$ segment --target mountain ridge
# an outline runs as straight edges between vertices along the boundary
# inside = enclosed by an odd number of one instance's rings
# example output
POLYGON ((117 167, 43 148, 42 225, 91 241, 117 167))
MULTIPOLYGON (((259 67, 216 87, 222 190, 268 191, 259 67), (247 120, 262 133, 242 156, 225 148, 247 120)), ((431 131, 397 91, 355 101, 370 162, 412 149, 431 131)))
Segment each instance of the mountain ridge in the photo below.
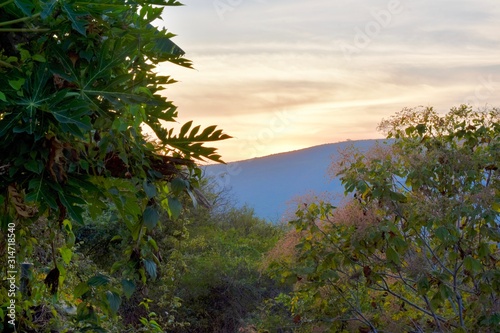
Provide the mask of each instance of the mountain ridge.
POLYGON ((366 151, 378 143, 385 143, 384 139, 374 139, 370 140, 353 140, 319 145, 271 155, 221 164, 204 166, 205 175, 211 178, 219 189, 229 191, 237 206, 247 205, 254 209, 256 216, 276 223, 280 222, 287 209, 287 204, 297 197, 306 195, 327 193, 337 197, 342 197, 344 190, 339 179, 327 175, 327 170, 334 159, 340 158, 339 152, 351 146, 361 151, 366 151))

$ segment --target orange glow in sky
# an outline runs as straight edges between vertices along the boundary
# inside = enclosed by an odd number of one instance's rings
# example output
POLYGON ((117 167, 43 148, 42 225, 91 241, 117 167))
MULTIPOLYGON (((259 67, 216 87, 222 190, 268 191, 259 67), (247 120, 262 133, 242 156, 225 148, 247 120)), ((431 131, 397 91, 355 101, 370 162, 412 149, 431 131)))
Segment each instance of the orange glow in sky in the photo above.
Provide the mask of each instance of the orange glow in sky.
POLYGON ((179 82, 168 87, 166 94, 179 108, 179 121, 191 120, 203 126, 216 124, 234 138, 217 144, 224 161, 235 161, 349 139, 367 139, 384 137, 376 129, 379 122, 405 107, 432 106, 442 112, 466 102, 477 108, 500 105, 500 5, 497 0, 464 1, 396 0, 356 0, 352 1, 310 0, 183 0, 186 6, 166 8, 163 25, 178 36, 173 39, 184 50, 196 69, 191 70, 164 63, 159 69, 162 74, 170 75, 179 82))

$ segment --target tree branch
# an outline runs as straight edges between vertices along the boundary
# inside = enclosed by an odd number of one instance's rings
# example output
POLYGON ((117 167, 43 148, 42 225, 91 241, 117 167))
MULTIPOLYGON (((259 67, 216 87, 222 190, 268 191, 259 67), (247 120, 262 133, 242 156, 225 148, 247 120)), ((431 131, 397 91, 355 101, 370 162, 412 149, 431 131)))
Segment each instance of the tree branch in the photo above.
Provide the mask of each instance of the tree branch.
POLYGON ((344 294, 344 292, 338 287, 331 282, 330 283, 339 294, 348 304, 354 312, 355 312, 360 316, 362 320, 359 321, 361 321, 369 326, 373 333, 377 333, 378 332, 376 328, 371 322, 372 321, 368 320, 358 308, 354 306, 344 294))
MULTIPOLYGON (((442 331, 440 319, 438 317, 434 312, 433 310, 432 313, 432 317, 433 317, 436 324, 436 325, 440 331, 442 331)), ((426 303, 427 307, 430 309, 432 309, 431 305, 427 296, 424 295, 423 298, 426 303)))
POLYGON ((14 66, 4 61, 0 60, 0 66, 1 66, 9 68, 14 68, 14 66))
POLYGON ((23 22, 28 21, 41 15, 41 13, 37 13, 29 17, 25 17, 13 20, 8 21, 0 22, 0 26, 4 26, 12 24, 20 23, 23 22))
POLYGON ((9 0, 0 4, 0 8, 4 7, 4 6, 8 5, 13 2, 15 1, 13 0, 9 0))
POLYGON ((40 28, 42 29, 34 28, 0 28, 0 32, 46 32, 50 31, 50 29, 40 28))
MULTIPOLYGON (((425 309, 404 297, 404 296, 398 294, 392 291, 387 284, 386 280, 382 280, 384 283, 384 285, 376 284, 380 287, 382 291, 385 291, 397 298, 405 302, 416 309, 427 315, 439 320, 439 321, 443 322, 447 322, 447 320, 446 319, 439 316, 430 311, 425 309)), ((457 326, 453 324, 449 324, 455 327, 457 326)))

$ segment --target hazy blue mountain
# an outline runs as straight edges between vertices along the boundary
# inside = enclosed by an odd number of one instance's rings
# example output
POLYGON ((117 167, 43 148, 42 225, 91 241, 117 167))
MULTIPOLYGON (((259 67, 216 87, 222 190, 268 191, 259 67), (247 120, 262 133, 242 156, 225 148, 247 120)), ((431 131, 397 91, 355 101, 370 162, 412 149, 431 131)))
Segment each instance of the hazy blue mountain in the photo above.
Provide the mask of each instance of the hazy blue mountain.
POLYGON ((352 145, 361 151, 365 151, 382 140, 363 140, 361 141, 349 141, 322 145, 304 149, 236 162, 229 163, 225 165, 210 165, 205 167, 205 174, 213 178, 218 187, 227 189, 238 206, 246 204, 254 209, 257 216, 268 219, 273 222, 278 222, 287 209, 287 205, 293 198, 311 193, 319 193, 328 192, 336 196, 343 196, 344 191, 338 179, 331 179, 327 172, 333 160, 339 160, 339 153, 352 145))

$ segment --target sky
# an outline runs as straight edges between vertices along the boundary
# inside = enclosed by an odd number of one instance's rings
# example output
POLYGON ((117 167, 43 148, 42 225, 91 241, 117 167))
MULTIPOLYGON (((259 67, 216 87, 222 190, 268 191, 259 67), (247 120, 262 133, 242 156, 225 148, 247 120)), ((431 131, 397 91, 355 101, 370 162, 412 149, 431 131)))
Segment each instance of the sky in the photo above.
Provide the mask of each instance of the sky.
POLYGON ((232 162, 339 141, 381 138, 384 134, 377 131, 378 123, 406 107, 431 106, 443 114, 453 107, 467 102, 475 108, 500 107, 500 0, 209 0, 180 0, 185 6, 167 7, 163 16, 165 28, 178 35, 172 40, 186 52, 186 57, 193 61, 194 69, 188 69, 169 64, 161 64, 158 71, 180 81, 168 87, 164 94, 178 106, 180 124, 190 120, 203 126, 217 125, 234 139, 214 143, 225 162, 232 162))

